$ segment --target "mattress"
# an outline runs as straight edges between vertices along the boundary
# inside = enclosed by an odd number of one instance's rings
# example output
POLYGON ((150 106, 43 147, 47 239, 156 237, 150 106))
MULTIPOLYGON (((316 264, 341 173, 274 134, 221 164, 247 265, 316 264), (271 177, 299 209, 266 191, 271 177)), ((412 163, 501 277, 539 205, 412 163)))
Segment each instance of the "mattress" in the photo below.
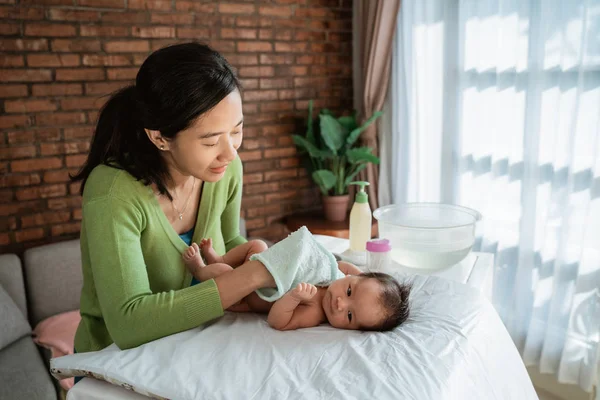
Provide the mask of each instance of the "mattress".
POLYGON ((51 360, 53 374, 60 377, 83 374, 111 382, 114 395, 107 397, 106 384, 98 384, 88 377, 69 391, 68 400, 103 398, 135 399, 140 397, 132 391, 158 398, 181 399, 342 399, 512 399, 538 399, 536 394, 517 350, 492 305, 476 290, 466 285, 432 276, 407 276, 398 274, 397 279, 410 279, 414 285, 411 297, 411 316, 407 322, 391 332, 379 333, 338 330, 326 325, 294 331, 281 332, 271 329, 263 315, 230 313, 210 324, 166 337, 133 349, 122 351, 113 345, 101 351, 67 356, 51 360))

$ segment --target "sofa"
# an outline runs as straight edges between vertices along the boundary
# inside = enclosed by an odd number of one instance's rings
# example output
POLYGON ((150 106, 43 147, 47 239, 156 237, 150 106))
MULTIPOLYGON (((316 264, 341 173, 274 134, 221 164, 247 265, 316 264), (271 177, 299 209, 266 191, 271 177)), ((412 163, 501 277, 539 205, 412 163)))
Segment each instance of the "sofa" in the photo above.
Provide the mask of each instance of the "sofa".
POLYGON ((13 254, 0 255, 0 333, 0 399, 6 400, 13 399, 58 399, 65 396, 56 380, 51 377, 48 370, 49 351, 36 345, 33 340, 32 331, 40 322, 49 317, 79 308, 79 300, 82 283, 80 248, 78 239, 33 248, 25 251, 22 259, 13 254))

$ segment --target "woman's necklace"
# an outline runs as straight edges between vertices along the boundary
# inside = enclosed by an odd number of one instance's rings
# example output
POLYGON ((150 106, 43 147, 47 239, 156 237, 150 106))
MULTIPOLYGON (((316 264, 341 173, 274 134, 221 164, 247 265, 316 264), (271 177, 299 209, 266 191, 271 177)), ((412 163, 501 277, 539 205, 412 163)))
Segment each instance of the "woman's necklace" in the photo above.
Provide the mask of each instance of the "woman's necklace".
POLYGON ((194 191, 196 178, 194 176, 193 181, 192 190, 191 190, 186 202, 182 210, 180 212, 175 205, 175 203, 172 199, 171 203, 174 210, 177 213, 179 220, 183 220, 183 215, 185 211, 186 210, 192 195, 194 191))

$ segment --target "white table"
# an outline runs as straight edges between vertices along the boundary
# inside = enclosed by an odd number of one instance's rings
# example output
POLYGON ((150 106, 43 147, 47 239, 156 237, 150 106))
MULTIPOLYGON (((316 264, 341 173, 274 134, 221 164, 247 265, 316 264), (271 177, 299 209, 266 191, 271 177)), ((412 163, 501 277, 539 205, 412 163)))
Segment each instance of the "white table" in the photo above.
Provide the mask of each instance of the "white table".
MULTIPOLYGON (((484 296, 491 301, 492 297, 493 271, 494 255, 490 253, 475 252, 471 252, 467 257, 457 264, 450 267, 438 270, 416 269, 406 267, 396 263, 391 267, 395 270, 399 270, 407 275, 432 275, 458 282, 471 286, 481 291, 484 296)), ((334 253, 344 258, 343 253, 349 248, 349 240, 347 239, 321 235, 314 235, 315 238, 328 249, 334 253)))
MULTIPOLYGON (((493 254, 472 252, 461 262, 449 268, 435 271, 427 270, 416 270, 395 264, 394 268, 400 269, 408 275, 418 274, 423 275, 433 275, 466 284, 480 290, 487 298, 491 299, 493 276, 493 254)), ((148 399, 148 397, 132 392, 105 382, 90 378, 84 378, 67 393, 67 400, 103 400, 107 399, 130 400, 137 400, 148 399)), ((321 235, 314 235, 317 240, 333 253, 340 254, 347 250, 349 241, 345 239, 321 235)))

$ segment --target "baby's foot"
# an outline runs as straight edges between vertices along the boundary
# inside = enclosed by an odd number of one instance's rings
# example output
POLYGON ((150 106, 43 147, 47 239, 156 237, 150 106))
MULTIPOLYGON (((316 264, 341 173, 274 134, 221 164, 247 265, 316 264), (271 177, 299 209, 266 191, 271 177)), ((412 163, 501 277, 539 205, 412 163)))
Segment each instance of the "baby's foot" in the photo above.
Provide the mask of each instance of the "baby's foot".
POLYGON ((200 248, 205 259, 208 264, 221 263, 224 261, 214 250, 212 246, 212 239, 202 239, 200 243, 200 248))
POLYGON ((200 254, 200 250, 197 243, 192 243, 192 245, 187 248, 184 252, 182 256, 185 264, 188 269, 193 275, 198 268, 206 267, 200 254))

